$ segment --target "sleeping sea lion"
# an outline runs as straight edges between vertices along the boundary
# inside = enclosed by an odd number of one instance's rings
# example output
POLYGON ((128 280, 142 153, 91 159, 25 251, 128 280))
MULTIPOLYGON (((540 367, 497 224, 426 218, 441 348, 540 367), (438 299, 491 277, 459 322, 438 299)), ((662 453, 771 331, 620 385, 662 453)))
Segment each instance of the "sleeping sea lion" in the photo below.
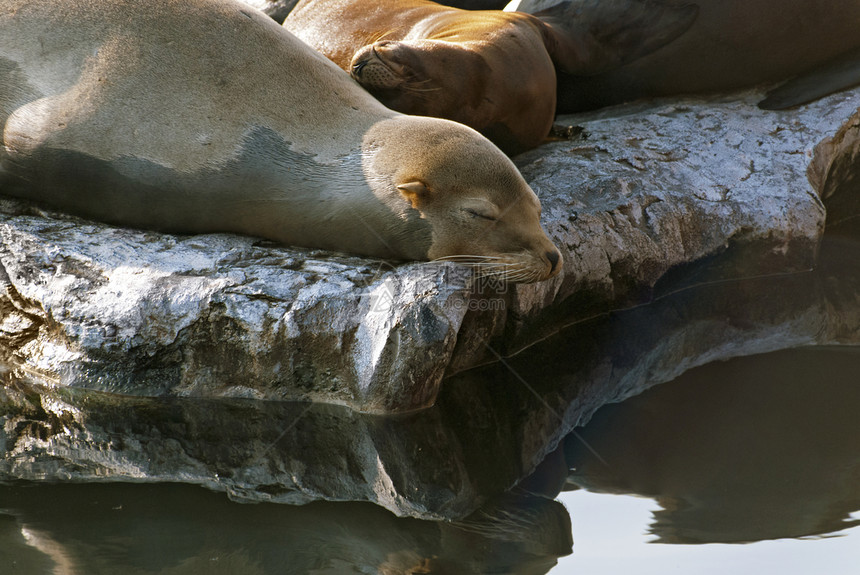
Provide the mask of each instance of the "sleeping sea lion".
POLYGON ((0 193, 44 202, 63 210, 110 223, 182 233, 235 232, 260 236, 284 243, 393 259, 460 259, 469 262, 493 261, 502 278, 526 282, 546 279, 559 271, 562 257, 539 225, 540 202, 508 158, 476 131, 451 121, 400 115, 379 104, 342 71, 259 12, 235 0, 5 0, 0 6, 0 193))
MULTIPOLYGON (((686 33, 662 49, 616 69, 588 76, 562 74, 559 78, 558 112, 575 112, 643 98, 744 89, 814 73, 814 80, 791 84, 770 101, 767 107, 789 107, 860 82, 860 2, 853 0, 835 2, 831 0, 694 0, 699 7, 699 16, 686 33)), ((518 0, 517 10, 541 14, 559 0, 518 0)), ((610 0, 587 0, 597 6, 610 0)))
MULTIPOLYGON (((498 11, 470 11, 447 7, 428 0, 300 0, 283 23, 285 27, 344 69, 388 107, 404 113, 447 118, 469 125, 485 135, 510 155, 538 145, 548 136, 556 111, 556 67, 569 73, 594 74, 617 66, 655 50, 684 32, 696 17, 695 6, 673 6, 657 0, 627 0, 643 6, 634 19, 627 19, 627 7, 616 13, 624 22, 614 20, 612 7, 598 10, 600 18, 593 21, 576 20, 576 9, 584 0, 574 0, 547 12, 535 15, 498 11)), ((624 5, 617 0, 601 0, 616 7, 624 5)))

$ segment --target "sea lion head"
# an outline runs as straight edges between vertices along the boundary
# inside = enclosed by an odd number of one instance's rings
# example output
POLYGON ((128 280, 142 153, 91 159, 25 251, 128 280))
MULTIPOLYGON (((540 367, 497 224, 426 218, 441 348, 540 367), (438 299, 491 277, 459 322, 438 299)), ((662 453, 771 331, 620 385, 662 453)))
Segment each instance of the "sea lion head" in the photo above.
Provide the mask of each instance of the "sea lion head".
MULTIPOLYGON (((404 219, 419 219, 430 231, 426 253, 427 259, 455 261, 475 266, 479 273, 506 281, 526 283, 545 280, 557 274, 562 266, 562 256, 540 225, 541 208, 539 200, 511 161, 494 145, 474 130, 454 122, 432 118, 399 115, 377 123, 365 134, 363 144, 363 166, 367 180, 372 183, 375 193, 404 219)), ((417 234, 413 241, 421 241, 417 234)))
MULTIPOLYGON (((465 124, 481 132, 507 153, 515 154, 537 145, 548 136, 554 115, 556 94, 555 73, 552 62, 537 31, 523 27, 510 29, 508 34, 500 35, 493 42, 431 39, 420 39, 396 41, 382 40, 362 47, 353 56, 349 69, 352 76, 387 107, 406 114, 446 118, 465 124)), ((476 28, 476 38, 482 37, 476 28)))

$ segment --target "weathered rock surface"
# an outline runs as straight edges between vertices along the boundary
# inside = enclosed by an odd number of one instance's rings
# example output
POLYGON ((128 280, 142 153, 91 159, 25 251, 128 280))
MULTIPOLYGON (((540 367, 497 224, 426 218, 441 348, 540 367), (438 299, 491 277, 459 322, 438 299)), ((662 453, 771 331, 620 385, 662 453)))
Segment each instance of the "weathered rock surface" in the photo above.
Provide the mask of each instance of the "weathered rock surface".
POLYGON ((466 290, 451 287, 463 282, 461 269, 407 265, 392 273, 384 263, 258 245, 250 238, 221 235, 179 237, 119 229, 62 218, 42 217, 8 202, 0 219, 0 262, 5 270, 2 334, 0 340, 5 362, 47 382, 142 396, 245 397, 259 399, 305 399, 347 404, 360 410, 386 412, 425 406, 432 402, 456 338, 466 290))
POLYGON ((858 108, 860 92, 846 92, 795 111, 775 113, 757 110, 758 93, 716 99, 656 102, 561 120, 584 129, 579 136, 547 145, 515 159, 543 202, 545 226, 566 257, 563 273, 549 282, 498 289, 470 287, 468 271, 452 265, 414 263, 392 267, 382 262, 277 246, 242 237, 223 235, 182 237, 113 228, 6 201, 0 205, 0 349, 7 371, 1 398, 0 479, 182 481, 227 491, 239 499, 302 503, 317 499, 373 501, 403 516, 460 518, 530 473, 567 433, 603 403, 627 397, 704 361, 790 346, 856 340, 856 327, 840 318, 858 316, 856 293, 831 294, 813 282, 796 303, 748 298, 746 292, 714 299, 713 316, 698 321, 689 309, 696 301, 691 284, 809 270, 816 261, 826 210, 806 176, 817 144, 840 129, 858 108), (629 312, 607 335, 575 331, 558 345, 518 356, 480 374, 457 372, 517 352, 569 324, 679 291, 692 300, 629 312), (413 415, 386 419, 356 412, 395 413, 430 406, 438 407, 413 415), (737 306, 733 314, 716 304, 737 306))
POLYGON ((291 10, 295 7, 299 0, 241 0, 245 3, 265 13, 279 23, 282 23, 291 10))

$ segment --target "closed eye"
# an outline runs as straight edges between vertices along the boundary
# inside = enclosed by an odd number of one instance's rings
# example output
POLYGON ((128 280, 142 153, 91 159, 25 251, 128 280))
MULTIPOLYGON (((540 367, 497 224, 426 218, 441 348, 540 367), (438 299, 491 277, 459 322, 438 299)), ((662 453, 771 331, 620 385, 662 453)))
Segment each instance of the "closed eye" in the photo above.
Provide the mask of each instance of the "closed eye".
POLYGON ((471 216, 489 221, 496 221, 495 217, 485 213, 483 213, 473 209, 466 208, 465 211, 471 215, 471 216))

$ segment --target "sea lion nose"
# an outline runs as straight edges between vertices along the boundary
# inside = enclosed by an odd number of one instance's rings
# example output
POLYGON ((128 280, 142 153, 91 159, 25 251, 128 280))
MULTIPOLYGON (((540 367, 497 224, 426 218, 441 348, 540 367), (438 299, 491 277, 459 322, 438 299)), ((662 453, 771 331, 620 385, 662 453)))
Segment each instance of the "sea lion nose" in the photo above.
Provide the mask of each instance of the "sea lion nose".
POLYGON ((558 264, 560 259, 560 254, 556 251, 547 251, 546 256, 551 266, 550 273, 555 273, 558 264))

